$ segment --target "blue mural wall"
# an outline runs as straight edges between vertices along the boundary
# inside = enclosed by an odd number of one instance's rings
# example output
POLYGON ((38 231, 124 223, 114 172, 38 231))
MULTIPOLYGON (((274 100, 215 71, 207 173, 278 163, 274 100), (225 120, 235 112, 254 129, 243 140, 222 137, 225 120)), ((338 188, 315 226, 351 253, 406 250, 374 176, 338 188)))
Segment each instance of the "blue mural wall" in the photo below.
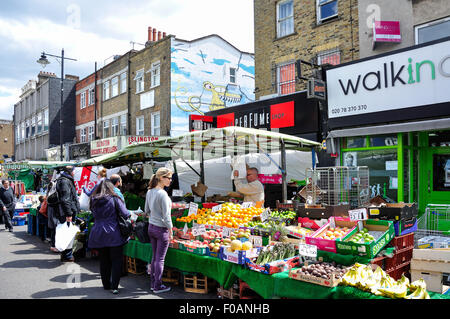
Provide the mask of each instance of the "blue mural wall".
POLYGON ((171 136, 176 136, 189 131, 189 114, 197 114, 202 115, 206 112, 232 106, 248 103, 254 101, 254 77, 255 73, 254 56, 248 53, 242 53, 220 37, 214 35, 190 42, 180 40, 172 38, 171 51, 171 136))

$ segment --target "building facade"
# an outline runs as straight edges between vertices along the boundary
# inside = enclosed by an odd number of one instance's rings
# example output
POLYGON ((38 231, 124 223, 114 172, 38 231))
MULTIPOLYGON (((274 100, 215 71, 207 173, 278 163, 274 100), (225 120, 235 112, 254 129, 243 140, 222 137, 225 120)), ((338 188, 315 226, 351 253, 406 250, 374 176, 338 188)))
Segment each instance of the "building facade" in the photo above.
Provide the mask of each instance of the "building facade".
POLYGON ((9 158, 11 159, 14 155, 14 121, 12 120, 0 119, 0 155, 2 160, 6 160, 4 159, 9 158))
MULTIPOLYGON (((45 149, 60 145, 60 122, 61 100, 61 81, 54 73, 40 72, 37 81, 31 80, 23 87, 19 102, 14 105, 14 125, 16 134, 15 141, 15 160, 44 160, 47 158, 45 149)), ((66 75, 64 82, 64 91, 62 111, 63 133, 63 143, 73 143, 75 135, 75 84, 79 81, 77 77, 66 75)))

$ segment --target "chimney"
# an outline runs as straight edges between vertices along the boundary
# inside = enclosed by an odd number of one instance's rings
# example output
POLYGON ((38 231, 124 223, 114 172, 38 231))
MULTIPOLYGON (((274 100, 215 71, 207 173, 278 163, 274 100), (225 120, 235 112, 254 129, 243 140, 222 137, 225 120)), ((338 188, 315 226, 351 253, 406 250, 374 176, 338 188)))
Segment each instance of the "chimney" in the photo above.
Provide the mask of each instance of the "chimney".
POLYGON ((152 41, 156 41, 156 33, 157 31, 155 27, 153 30, 153 37, 152 41))
POLYGON ((158 41, 161 40, 161 35, 162 37, 161 31, 158 31, 158 41))
POLYGON ((65 77, 65 79, 70 80, 80 81, 79 80, 79 76, 72 75, 68 74, 66 74, 65 77))
POLYGON ((163 38, 167 37, 166 36, 166 32, 163 32, 163 38))
POLYGON ((148 41, 151 42, 152 40, 152 27, 148 27, 148 41))

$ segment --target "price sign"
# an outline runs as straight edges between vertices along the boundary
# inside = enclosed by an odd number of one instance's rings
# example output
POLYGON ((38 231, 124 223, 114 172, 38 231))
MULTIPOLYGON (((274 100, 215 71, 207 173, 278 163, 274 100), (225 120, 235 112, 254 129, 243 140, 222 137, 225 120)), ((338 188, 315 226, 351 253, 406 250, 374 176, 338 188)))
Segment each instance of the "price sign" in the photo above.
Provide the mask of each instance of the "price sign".
POLYGON ((177 197, 182 197, 184 195, 182 190, 176 189, 175 188, 172 192, 172 196, 177 197))
POLYGON ((262 244, 262 236, 256 236, 252 235, 251 237, 250 235, 250 240, 251 240, 253 247, 260 247, 264 246, 262 244))
POLYGON ((196 214, 198 209, 198 204, 191 202, 189 205, 189 211, 188 216, 193 215, 191 214, 196 214))
POLYGON ((365 208, 359 208, 361 209, 349 210, 348 213, 351 221, 355 221, 366 220, 368 219, 367 209, 365 208))
POLYGON ((305 244, 300 243, 302 244, 299 244, 299 254, 303 256, 310 257, 317 257, 317 246, 313 245, 305 244))
POLYGON ((217 205, 213 207, 212 208, 212 212, 216 212, 221 210, 222 209, 222 205, 217 205))
POLYGON ((249 208, 254 206, 254 203, 252 202, 243 202, 241 206, 243 208, 249 208))
POLYGON ((260 216, 262 222, 266 221, 269 218, 270 214, 270 208, 266 208, 260 216))
POLYGON ((187 224, 186 223, 183 229, 183 233, 186 234, 187 234, 188 230, 187 224))
POLYGON ((203 224, 196 224, 192 229, 192 234, 195 236, 199 236, 205 233, 206 231, 205 225, 203 224))
POLYGON ((230 237, 232 230, 232 229, 227 227, 223 227, 222 232, 222 236, 225 237, 230 237))

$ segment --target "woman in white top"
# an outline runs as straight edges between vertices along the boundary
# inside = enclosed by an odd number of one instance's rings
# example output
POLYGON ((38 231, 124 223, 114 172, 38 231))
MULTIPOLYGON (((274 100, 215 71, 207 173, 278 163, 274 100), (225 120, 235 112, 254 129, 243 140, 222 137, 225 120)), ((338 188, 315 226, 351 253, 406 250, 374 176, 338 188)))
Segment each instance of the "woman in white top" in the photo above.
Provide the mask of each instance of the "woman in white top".
POLYGON ((146 196, 145 209, 145 213, 150 215, 148 233, 152 247, 151 276, 151 289, 154 293, 169 292, 171 288, 162 284, 162 275, 164 267, 164 261, 170 241, 172 238, 171 200, 164 188, 170 186, 172 178, 172 171, 166 168, 159 168, 156 173, 152 176, 146 196))

